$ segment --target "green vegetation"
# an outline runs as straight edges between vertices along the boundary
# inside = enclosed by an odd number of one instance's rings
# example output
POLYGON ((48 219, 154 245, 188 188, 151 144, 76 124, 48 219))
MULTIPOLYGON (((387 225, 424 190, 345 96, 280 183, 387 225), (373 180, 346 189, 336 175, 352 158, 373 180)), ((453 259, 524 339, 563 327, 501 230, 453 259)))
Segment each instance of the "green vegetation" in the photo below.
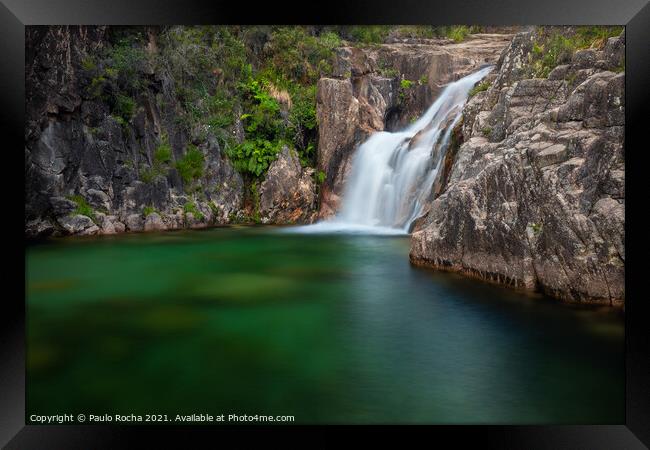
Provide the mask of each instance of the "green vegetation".
POLYGON ((400 85, 401 89, 408 89, 412 87, 413 83, 414 82, 407 79, 403 79, 400 81, 400 85))
POLYGON ((161 142, 154 152, 154 161, 161 164, 168 164, 172 159, 172 149, 170 144, 169 144, 167 135, 163 135, 161 142))
POLYGON ((143 214, 145 218, 154 213, 159 214, 158 210, 155 207, 151 206, 145 206, 143 209, 143 214))
POLYGON ((492 128, 488 126, 484 126, 481 131, 484 136, 489 138, 492 132, 492 128))
POLYGON ((172 150, 170 144, 169 144, 167 135, 163 135, 160 143, 154 151, 152 165, 150 166, 141 168, 139 172, 139 179, 146 183, 151 183, 160 177, 167 176, 172 158, 172 150))
POLYGON ((402 79, 400 82, 399 94, 399 98, 401 102, 407 101, 406 100, 409 89, 413 86, 414 82, 410 80, 406 79, 402 79))
POLYGON ((469 98, 473 97, 475 95, 480 92, 486 91, 490 87, 491 83, 491 82, 486 81, 482 81, 471 89, 469 93, 469 98))
POLYGON ((83 196, 79 195, 72 195, 67 197, 68 199, 72 201, 76 204, 76 209, 71 213, 74 215, 83 215, 88 217, 94 222, 96 222, 95 210, 91 207, 83 196))
POLYGON ((542 224, 540 223, 532 223, 531 226, 531 228, 536 236, 538 234, 541 232, 542 228, 542 224))
POLYGON ((326 173, 323 171, 320 170, 315 173, 315 179, 317 184, 319 185, 323 184, 326 179, 326 173))
POLYGON ((608 38, 620 35, 623 27, 585 26, 567 32, 563 27, 543 27, 538 34, 529 57, 529 72, 533 76, 545 79, 554 67, 570 62, 573 55, 577 50, 592 48, 603 48, 608 38))
POLYGON ((204 170, 204 154, 195 146, 191 144, 188 145, 185 153, 181 159, 177 161, 175 167, 186 185, 189 185, 203 176, 204 170))
POLYGON ((391 30, 391 26, 380 25, 364 26, 356 26, 350 27, 347 33, 346 33, 351 40, 364 44, 379 44, 384 42, 388 36, 391 30))
POLYGON ((378 62, 378 70, 381 75, 388 78, 396 78, 400 75, 399 71, 395 68, 387 61, 382 58, 380 58, 378 62))
POLYGON ((448 38, 452 39, 456 42, 461 42, 465 40, 469 34, 477 32, 477 28, 463 25, 458 26, 453 26, 448 28, 445 33, 448 38))
POLYGON ((189 201, 184 204, 183 210, 185 215, 191 212, 193 216, 196 220, 200 221, 204 221, 204 215, 198 209, 195 203, 189 201))

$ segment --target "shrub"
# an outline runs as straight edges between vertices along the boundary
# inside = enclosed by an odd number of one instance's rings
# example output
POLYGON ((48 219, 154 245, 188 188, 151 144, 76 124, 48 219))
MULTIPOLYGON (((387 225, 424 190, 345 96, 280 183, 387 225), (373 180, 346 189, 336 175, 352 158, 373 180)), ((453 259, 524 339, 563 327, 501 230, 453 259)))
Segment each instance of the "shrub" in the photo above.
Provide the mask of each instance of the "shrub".
POLYGON ((473 87, 469 92, 469 98, 473 97, 475 95, 480 92, 486 91, 490 87, 491 83, 486 81, 483 81, 473 87))
POLYGON ((198 209, 195 203, 191 202, 186 202, 183 208, 184 214, 191 213, 193 214, 194 218, 200 221, 204 220, 204 216, 198 209))
POLYGON ((459 26, 454 26, 450 27, 446 34, 448 38, 452 39, 456 42, 461 42, 465 40, 467 36, 473 32, 473 30, 470 26, 461 25, 459 26))
POLYGON ((115 105, 113 111, 127 123, 133 116, 136 108, 136 103, 134 99, 128 96, 120 94, 117 94, 115 98, 115 105))
POLYGON ((83 215, 88 217, 94 222, 96 222, 96 218, 94 209, 89 205, 84 197, 80 195, 73 195, 66 197, 72 201, 76 204, 76 209, 71 213, 74 215, 83 215))
POLYGON ((594 47, 602 48, 609 37, 618 36, 622 31, 622 27, 593 26, 589 27, 578 27, 572 32, 567 33, 562 29, 550 27, 540 29, 538 37, 534 43, 529 59, 530 67, 529 71, 532 76, 546 78, 553 68, 560 64, 569 62, 576 50, 594 47))
POLYGON ((244 173, 249 173, 257 177, 261 176, 268 168, 271 162, 275 160, 284 142, 274 142, 263 139, 255 139, 253 140, 246 140, 242 143, 233 147, 228 151, 228 155, 237 170, 244 173))
POLYGON ((408 89, 412 87, 413 83, 413 82, 407 79, 402 79, 400 82, 400 87, 403 89, 408 89))
POLYGON ((349 35, 352 40, 364 44, 376 44, 383 43, 389 34, 391 27, 381 25, 363 26, 354 26, 349 28, 349 35))
POLYGON ((171 146, 168 141, 167 135, 164 135, 159 145, 154 152, 154 161, 160 164, 165 164, 169 163, 172 159, 172 150, 171 146))
POLYGON ((189 184, 203 176, 204 164, 204 155, 196 146, 189 144, 187 148, 186 152, 182 158, 176 162, 176 168, 184 182, 184 183, 189 184))
POLYGON ((323 171, 318 170, 320 171, 316 172, 316 183, 319 185, 323 184, 326 178, 326 173, 323 171))
POLYGON ((145 218, 154 213, 159 213, 155 207, 151 206, 145 206, 143 209, 143 214, 145 218))

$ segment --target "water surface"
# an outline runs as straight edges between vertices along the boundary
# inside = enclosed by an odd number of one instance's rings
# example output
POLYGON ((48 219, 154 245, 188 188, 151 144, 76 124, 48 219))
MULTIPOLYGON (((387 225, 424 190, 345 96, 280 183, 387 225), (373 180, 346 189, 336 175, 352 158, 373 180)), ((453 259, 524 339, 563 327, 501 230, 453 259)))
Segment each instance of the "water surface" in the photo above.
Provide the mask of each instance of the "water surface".
POLYGON ((27 413, 190 414, 194 413, 294 415, 297 423, 622 423, 624 419, 623 319, 621 314, 559 304, 551 300, 456 276, 412 267, 408 261, 408 236, 312 235, 285 233, 273 228, 218 228, 209 230, 65 239, 27 247, 27 413))

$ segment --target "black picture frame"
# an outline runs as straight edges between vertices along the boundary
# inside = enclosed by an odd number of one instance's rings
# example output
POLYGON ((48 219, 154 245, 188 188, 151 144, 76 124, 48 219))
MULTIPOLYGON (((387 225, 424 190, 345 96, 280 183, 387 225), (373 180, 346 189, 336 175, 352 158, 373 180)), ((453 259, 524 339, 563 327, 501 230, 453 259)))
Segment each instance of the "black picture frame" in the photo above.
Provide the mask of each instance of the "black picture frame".
POLYGON ((480 0, 432 1, 402 0, 398 2, 384 0, 318 3, 311 6, 274 2, 256 4, 216 0, 3 0, 0 4, 0 89, 4 152, 2 180, 6 201, 5 214, 6 240, 14 244, 11 250, 6 247, 0 339, 0 443, 10 449, 53 448, 99 448, 128 447, 133 440, 146 439, 147 447, 187 445, 194 437, 209 438, 212 432, 236 437, 241 446, 264 431, 296 443, 323 445, 331 428, 306 426, 199 426, 193 427, 62 425, 25 425, 25 326, 24 243, 17 237, 25 234, 18 189, 20 178, 7 176, 23 165, 24 137, 24 97, 25 25, 90 24, 134 25, 157 24, 408 24, 545 25, 626 25, 626 188, 628 199, 626 211, 627 256, 625 324, 626 330, 626 415, 624 424, 603 424, 568 426, 427 426, 387 428, 372 426, 360 427, 361 433, 383 440, 404 429, 429 442, 477 443, 482 447, 539 449, 580 448, 600 449, 646 448, 650 443, 650 351, 648 302, 642 293, 643 247, 639 245, 644 235, 644 195, 643 158, 648 151, 644 134, 645 123, 650 114, 649 80, 650 76, 650 5, 647 0, 629 0, 624 3, 604 0, 502 0, 491 4, 480 0), (307 440, 296 430, 314 432, 318 437, 307 440))

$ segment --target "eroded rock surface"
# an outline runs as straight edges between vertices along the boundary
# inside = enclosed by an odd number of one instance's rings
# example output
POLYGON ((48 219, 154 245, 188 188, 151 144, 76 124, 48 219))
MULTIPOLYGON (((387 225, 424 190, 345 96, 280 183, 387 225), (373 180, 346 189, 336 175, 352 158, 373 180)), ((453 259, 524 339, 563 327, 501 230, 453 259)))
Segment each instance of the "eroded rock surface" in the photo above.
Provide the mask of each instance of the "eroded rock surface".
POLYGON ((500 59, 489 89, 474 96, 466 105, 461 129, 463 144, 453 151, 453 163, 444 175, 445 181, 427 216, 421 220, 412 236, 410 258, 413 263, 454 271, 498 282, 542 291, 563 300, 615 304, 624 303, 625 248, 624 91, 624 73, 618 72, 624 50, 624 35, 609 39, 603 50, 590 49, 576 52, 569 64, 557 67, 544 79, 526 79, 525 63, 532 46, 533 33, 518 34, 500 59))
POLYGON ((310 223, 315 215, 315 206, 316 202, 315 187, 312 168, 302 168, 297 154, 285 146, 282 150, 277 160, 272 163, 265 178, 260 187, 260 212, 262 216, 262 221, 268 223, 286 224, 295 223, 310 223))
MULTIPOLYGON (((146 84, 135 98, 133 117, 120 123, 108 103, 90 89, 93 75, 86 69, 88 56, 99 54, 116 39, 112 35, 112 28, 105 26, 53 26, 49 27, 28 27, 26 33, 26 134, 25 165, 26 191, 25 232, 27 236, 101 233, 106 234, 154 229, 164 229, 225 223, 243 207, 244 185, 241 175, 234 169, 214 137, 207 133, 199 139, 179 126, 174 81, 167 73, 150 70, 147 74, 146 84), (204 174, 190 185, 181 178, 175 166, 189 144, 194 144, 204 157, 204 174), (173 159, 155 170, 155 152, 164 138, 169 138, 173 159), (192 221, 184 221, 184 208, 189 201, 201 214, 192 221), (94 210, 92 217, 74 213, 81 200, 94 210), (149 216, 146 226, 144 208, 155 208, 159 221, 149 216)), ((151 58, 155 58, 155 30, 149 30, 146 48, 151 58)))

